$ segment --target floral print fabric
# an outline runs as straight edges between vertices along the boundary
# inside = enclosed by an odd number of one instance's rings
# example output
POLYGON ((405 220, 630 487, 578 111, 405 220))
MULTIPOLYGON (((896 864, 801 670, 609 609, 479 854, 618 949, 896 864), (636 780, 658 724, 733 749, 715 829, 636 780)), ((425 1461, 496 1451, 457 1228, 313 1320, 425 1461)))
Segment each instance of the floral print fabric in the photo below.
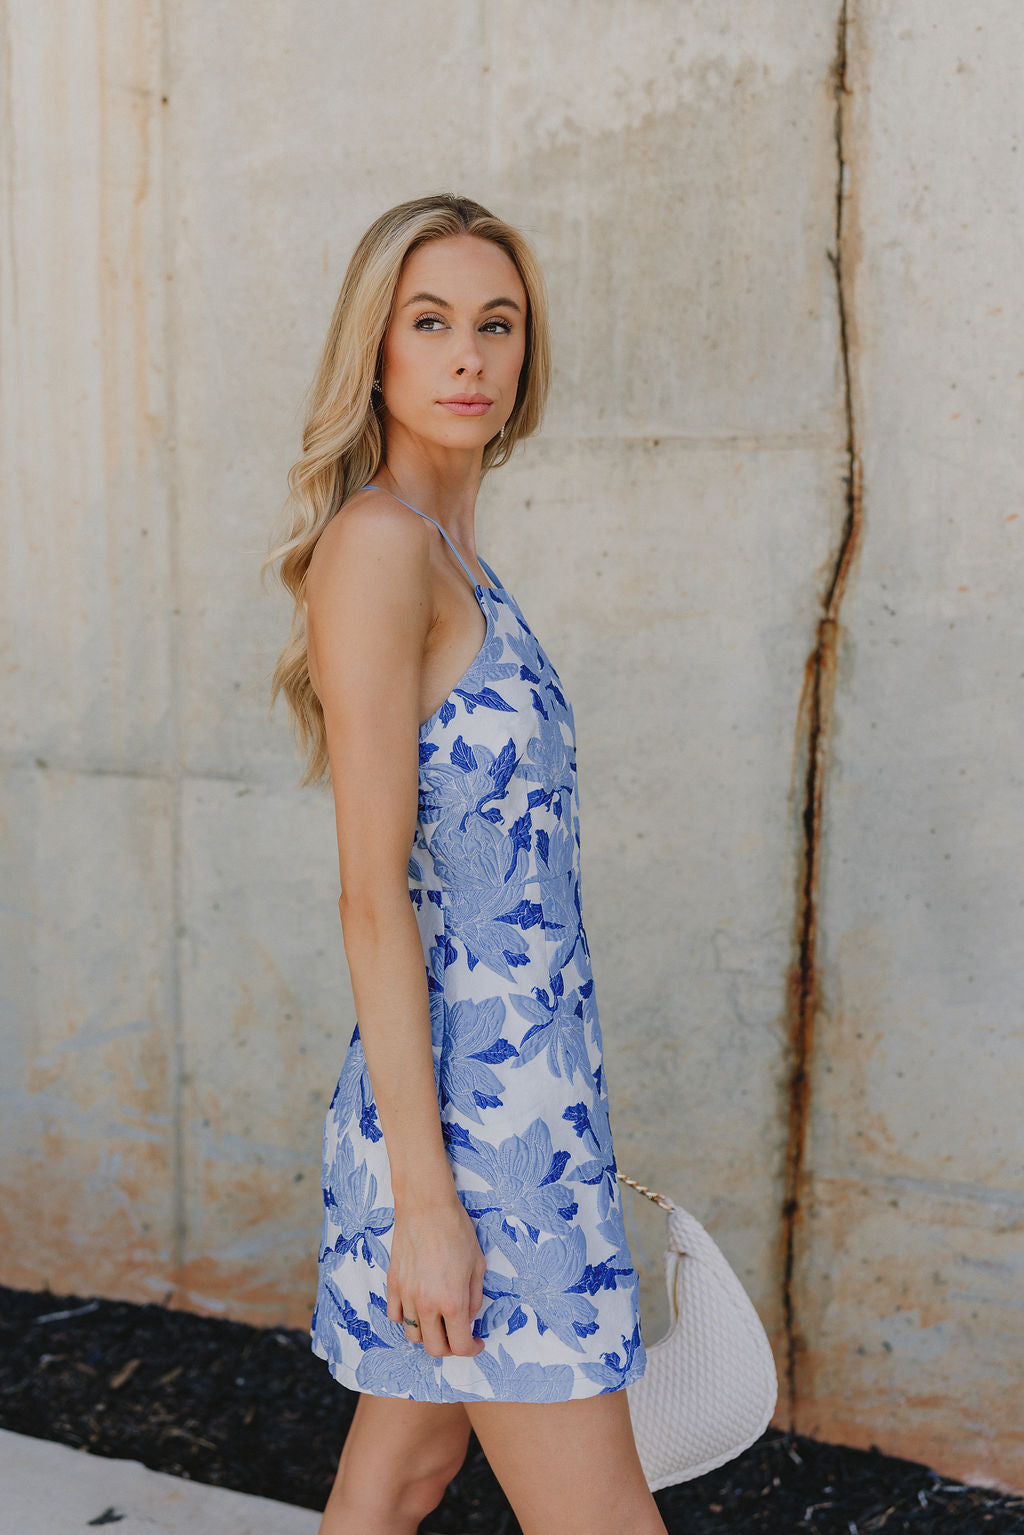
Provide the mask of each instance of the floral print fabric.
POLYGON ((472 1219, 488 1265, 473 1333, 486 1342, 479 1355, 435 1358, 386 1316, 386 1278, 394 1221, 389 1164, 357 1024, 325 1119, 323 1134, 323 1220, 311 1346, 339 1381, 354 1390, 427 1401, 559 1401, 620 1389, 645 1373, 636 1272, 626 1240, 611 1132, 600 1026, 580 898, 580 837, 573 712, 557 673, 515 601, 483 560, 494 586, 474 585, 486 622, 485 642, 463 677, 419 733, 419 816, 409 863, 409 889, 423 942, 440 1117, 458 1196, 472 1219))

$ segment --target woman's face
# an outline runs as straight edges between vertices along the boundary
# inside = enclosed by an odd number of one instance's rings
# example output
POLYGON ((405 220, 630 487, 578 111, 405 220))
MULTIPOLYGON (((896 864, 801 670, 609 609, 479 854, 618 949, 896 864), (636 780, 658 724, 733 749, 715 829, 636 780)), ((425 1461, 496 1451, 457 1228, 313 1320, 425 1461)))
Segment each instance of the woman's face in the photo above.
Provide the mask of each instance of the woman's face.
POLYGON ((497 434, 512 412, 525 353, 527 302, 525 288, 513 261, 501 247, 481 237, 463 234, 427 241, 406 257, 384 343, 381 381, 389 439, 395 423, 416 437, 446 448, 480 449, 497 434))

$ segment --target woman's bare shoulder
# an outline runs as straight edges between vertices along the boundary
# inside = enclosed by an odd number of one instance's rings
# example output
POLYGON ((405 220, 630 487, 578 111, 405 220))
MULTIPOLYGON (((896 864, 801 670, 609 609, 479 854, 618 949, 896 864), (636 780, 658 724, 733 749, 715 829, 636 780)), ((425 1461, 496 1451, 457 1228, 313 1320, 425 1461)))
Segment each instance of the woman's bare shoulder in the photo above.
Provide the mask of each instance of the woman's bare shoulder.
POLYGON ((394 571, 396 577, 426 575, 428 566, 430 526, 425 519, 380 488, 355 492, 329 521, 317 540, 307 570, 307 599, 316 590, 335 587, 344 573, 347 579, 360 581, 382 565, 394 571))
POLYGON ((429 525, 413 511, 386 494, 359 493, 350 498, 328 524, 315 546, 306 577, 306 621, 307 665, 314 690, 324 705, 348 685, 392 692, 399 678, 421 666, 427 637, 435 619, 434 585, 428 540, 429 525))

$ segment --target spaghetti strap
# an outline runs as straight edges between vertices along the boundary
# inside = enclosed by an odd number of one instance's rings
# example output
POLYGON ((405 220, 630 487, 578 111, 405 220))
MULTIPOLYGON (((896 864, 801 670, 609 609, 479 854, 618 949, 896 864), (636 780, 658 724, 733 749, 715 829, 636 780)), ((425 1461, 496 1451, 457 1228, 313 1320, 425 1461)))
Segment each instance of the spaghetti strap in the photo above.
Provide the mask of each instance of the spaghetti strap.
MULTIPOLYGON (((475 590, 479 585, 456 546, 442 525, 427 514, 421 511, 399 497, 393 492, 387 492, 422 517, 431 522, 439 530, 460 563, 475 590)), ((371 481, 360 488, 377 488, 384 489, 371 481)))
POLYGON ((501 587, 501 582, 491 566, 484 560, 482 556, 478 556, 479 562, 487 575, 496 587, 501 587))

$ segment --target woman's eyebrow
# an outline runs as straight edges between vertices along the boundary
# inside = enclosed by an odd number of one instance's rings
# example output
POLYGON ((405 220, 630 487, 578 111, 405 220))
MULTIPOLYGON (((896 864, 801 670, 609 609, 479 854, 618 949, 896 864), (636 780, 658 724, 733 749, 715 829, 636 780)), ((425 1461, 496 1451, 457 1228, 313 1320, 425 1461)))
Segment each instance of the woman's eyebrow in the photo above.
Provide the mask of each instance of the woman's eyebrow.
MULTIPOLYGON (((419 302, 428 302, 449 310, 452 306, 448 302, 436 295, 426 292, 419 292, 408 299, 402 307, 407 307, 419 302)), ((521 313, 520 307, 516 301, 506 297, 498 297, 481 306, 481 312, 504 306, 521 313)))

